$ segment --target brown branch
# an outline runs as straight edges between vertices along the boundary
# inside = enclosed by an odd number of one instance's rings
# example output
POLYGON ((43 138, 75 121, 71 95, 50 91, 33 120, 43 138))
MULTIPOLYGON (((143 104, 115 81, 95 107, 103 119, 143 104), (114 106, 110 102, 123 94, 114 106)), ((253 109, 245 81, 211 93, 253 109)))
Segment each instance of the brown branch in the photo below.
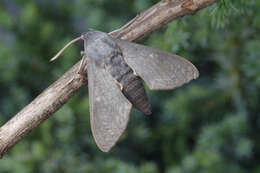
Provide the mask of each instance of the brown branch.
MULTIPOLYGON (((64 104, 82 87, 87 83, 87 77, 84 78, 76 73, 79 67, 79 63, 77 63, 58 80, 44 91, 28 105, 24 108, 5 124, 0 129, 0 156, 2 156, 12 147, 31 131, 54 113, 64 104)), ((132 41, 138 41, 148 36, 152 32, 172 21, 185 15, 189 15, 218 1, 219 0, 176 0, 168 1, 164 0, 151 7, 151 8, 138 15, 126 25, 110 34, 114 37, 132 41)))

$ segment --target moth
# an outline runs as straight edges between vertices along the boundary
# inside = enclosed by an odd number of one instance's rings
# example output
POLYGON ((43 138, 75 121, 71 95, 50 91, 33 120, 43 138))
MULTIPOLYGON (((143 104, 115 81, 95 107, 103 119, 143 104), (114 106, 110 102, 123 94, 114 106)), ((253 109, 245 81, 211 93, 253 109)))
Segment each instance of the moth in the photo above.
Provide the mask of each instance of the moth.
POLYGON ((108 152, 115 144, 125 129, 127 125, 132 106, 145 114, 151 114, 151 108, 144 87, 143 80, 151 90, 168 90, 177 88, 199 76, 199 72, 193 64, 187 60, 179 56, 162 51, 157 50, 153 48, 130 42, 113 38, 106 33, 93 30, 88 30, 84 34, 68 43, 51 61, 55 60, 69 45, 79 40, 84 40, 84 51, 83 56, 79 70, 79 74, 83 74, 87 64, 88 85, 90 104, 90 120, 92 132, 97 146, 104 152, 108 152))

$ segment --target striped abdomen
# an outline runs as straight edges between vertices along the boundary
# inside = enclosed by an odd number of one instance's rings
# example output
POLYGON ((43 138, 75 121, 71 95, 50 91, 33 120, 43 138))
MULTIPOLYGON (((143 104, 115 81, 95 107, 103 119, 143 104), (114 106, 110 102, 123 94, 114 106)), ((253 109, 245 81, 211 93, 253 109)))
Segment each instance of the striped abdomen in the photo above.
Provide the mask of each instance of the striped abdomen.
POLYGON ((151 107, 148 101, 148 99, 144 88, 142 79, 138 76, 134 75, 133 71, 124 60, 123 56, 120 50, 116 50, 112 56, 106 59, 106 68, 110 73, 116 80, 116 81, 122 85, 123 89, 122 91, 126 98, 132 103, 135 108, 146 114, 151 114, 151 107))
POLYGON ((146 114, 152 114, 151 109, 143 84, 142 79, 138 76, 134 75, 133 71, 130 72, 122 77, 122 81, 119 83, 123 84, 123 93, 129 101, 133 104, 135 108, 146 114))

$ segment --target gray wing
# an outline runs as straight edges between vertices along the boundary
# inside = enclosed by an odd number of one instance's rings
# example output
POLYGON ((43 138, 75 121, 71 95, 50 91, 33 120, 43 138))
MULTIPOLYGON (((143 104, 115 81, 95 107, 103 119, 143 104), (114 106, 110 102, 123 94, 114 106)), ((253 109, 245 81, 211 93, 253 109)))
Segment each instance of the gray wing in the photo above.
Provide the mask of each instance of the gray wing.
POLYGON ((173 89, 179 87, 193 79, 197 78, 199 75, 199 73, 195 66, 187 60, 179 56, 165 52, 157 50, 153 48, 137 44, 122 40, 115 39, 118 44, 122 50, 125 60, 130 67, 145 81, 151 90, 162 90, 173 89))
POLYGON ((104 70, 106 69, 100 67, 96 65, 96 63, 88 58, 87 60, 88 68, 88 85, 89 89, 90 109, 90 113, 91 127, 93 135, 97 145, 102 151, 107 152, 109 151, 111 147, 115 144, 125 129, 127 125, 132 105, 124 96, 114 80, 110 74, 104 70))

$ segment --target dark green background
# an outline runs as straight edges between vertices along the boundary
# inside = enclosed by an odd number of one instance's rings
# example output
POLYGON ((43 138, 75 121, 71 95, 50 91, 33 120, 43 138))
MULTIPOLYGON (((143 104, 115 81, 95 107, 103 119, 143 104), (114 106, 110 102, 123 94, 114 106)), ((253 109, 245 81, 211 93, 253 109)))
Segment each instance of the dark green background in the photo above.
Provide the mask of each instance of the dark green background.
MULTIPOLYGON (((259 100, 260 78, 260 0, 221 0, 216 4, 200 11, 192 16, 188 16, 173 22, 152 34, 142 43, 162 50, 178 54, 188 59, 196 65, 200 72, 200 78, 174 91, 147 91, 153 108, 153 114, 149 116, 143 115, 137 111, 133 111, 128 127, 118 143, 109 153, 102 153, 95 144, 90 130, 89 113, 89 105, 87 87, 83 88, 65 105, 52 117, 46 121, 20 142, 0 161, 0 173, 31 173, 35 172, 44 173, 54 172, 67 173, 98 173, 102 172, 111 173, 154 173, 158 172, 169 173, 185 173, 189 172, 200 173, 260 173, 260 121, 259 116, 260 104, 259 100)), ((82 43, 78 43, 66 50, 60 59, 50 64, 49 59, 70 40, 78 36, 88 28, 92 28, 108 32, 118 28, 138 14, 158 1, 124 0, 65 0, 61 1, 45 0, 0 0, 0 124, 2 125, 58 78, 81 58, 82 43)))

